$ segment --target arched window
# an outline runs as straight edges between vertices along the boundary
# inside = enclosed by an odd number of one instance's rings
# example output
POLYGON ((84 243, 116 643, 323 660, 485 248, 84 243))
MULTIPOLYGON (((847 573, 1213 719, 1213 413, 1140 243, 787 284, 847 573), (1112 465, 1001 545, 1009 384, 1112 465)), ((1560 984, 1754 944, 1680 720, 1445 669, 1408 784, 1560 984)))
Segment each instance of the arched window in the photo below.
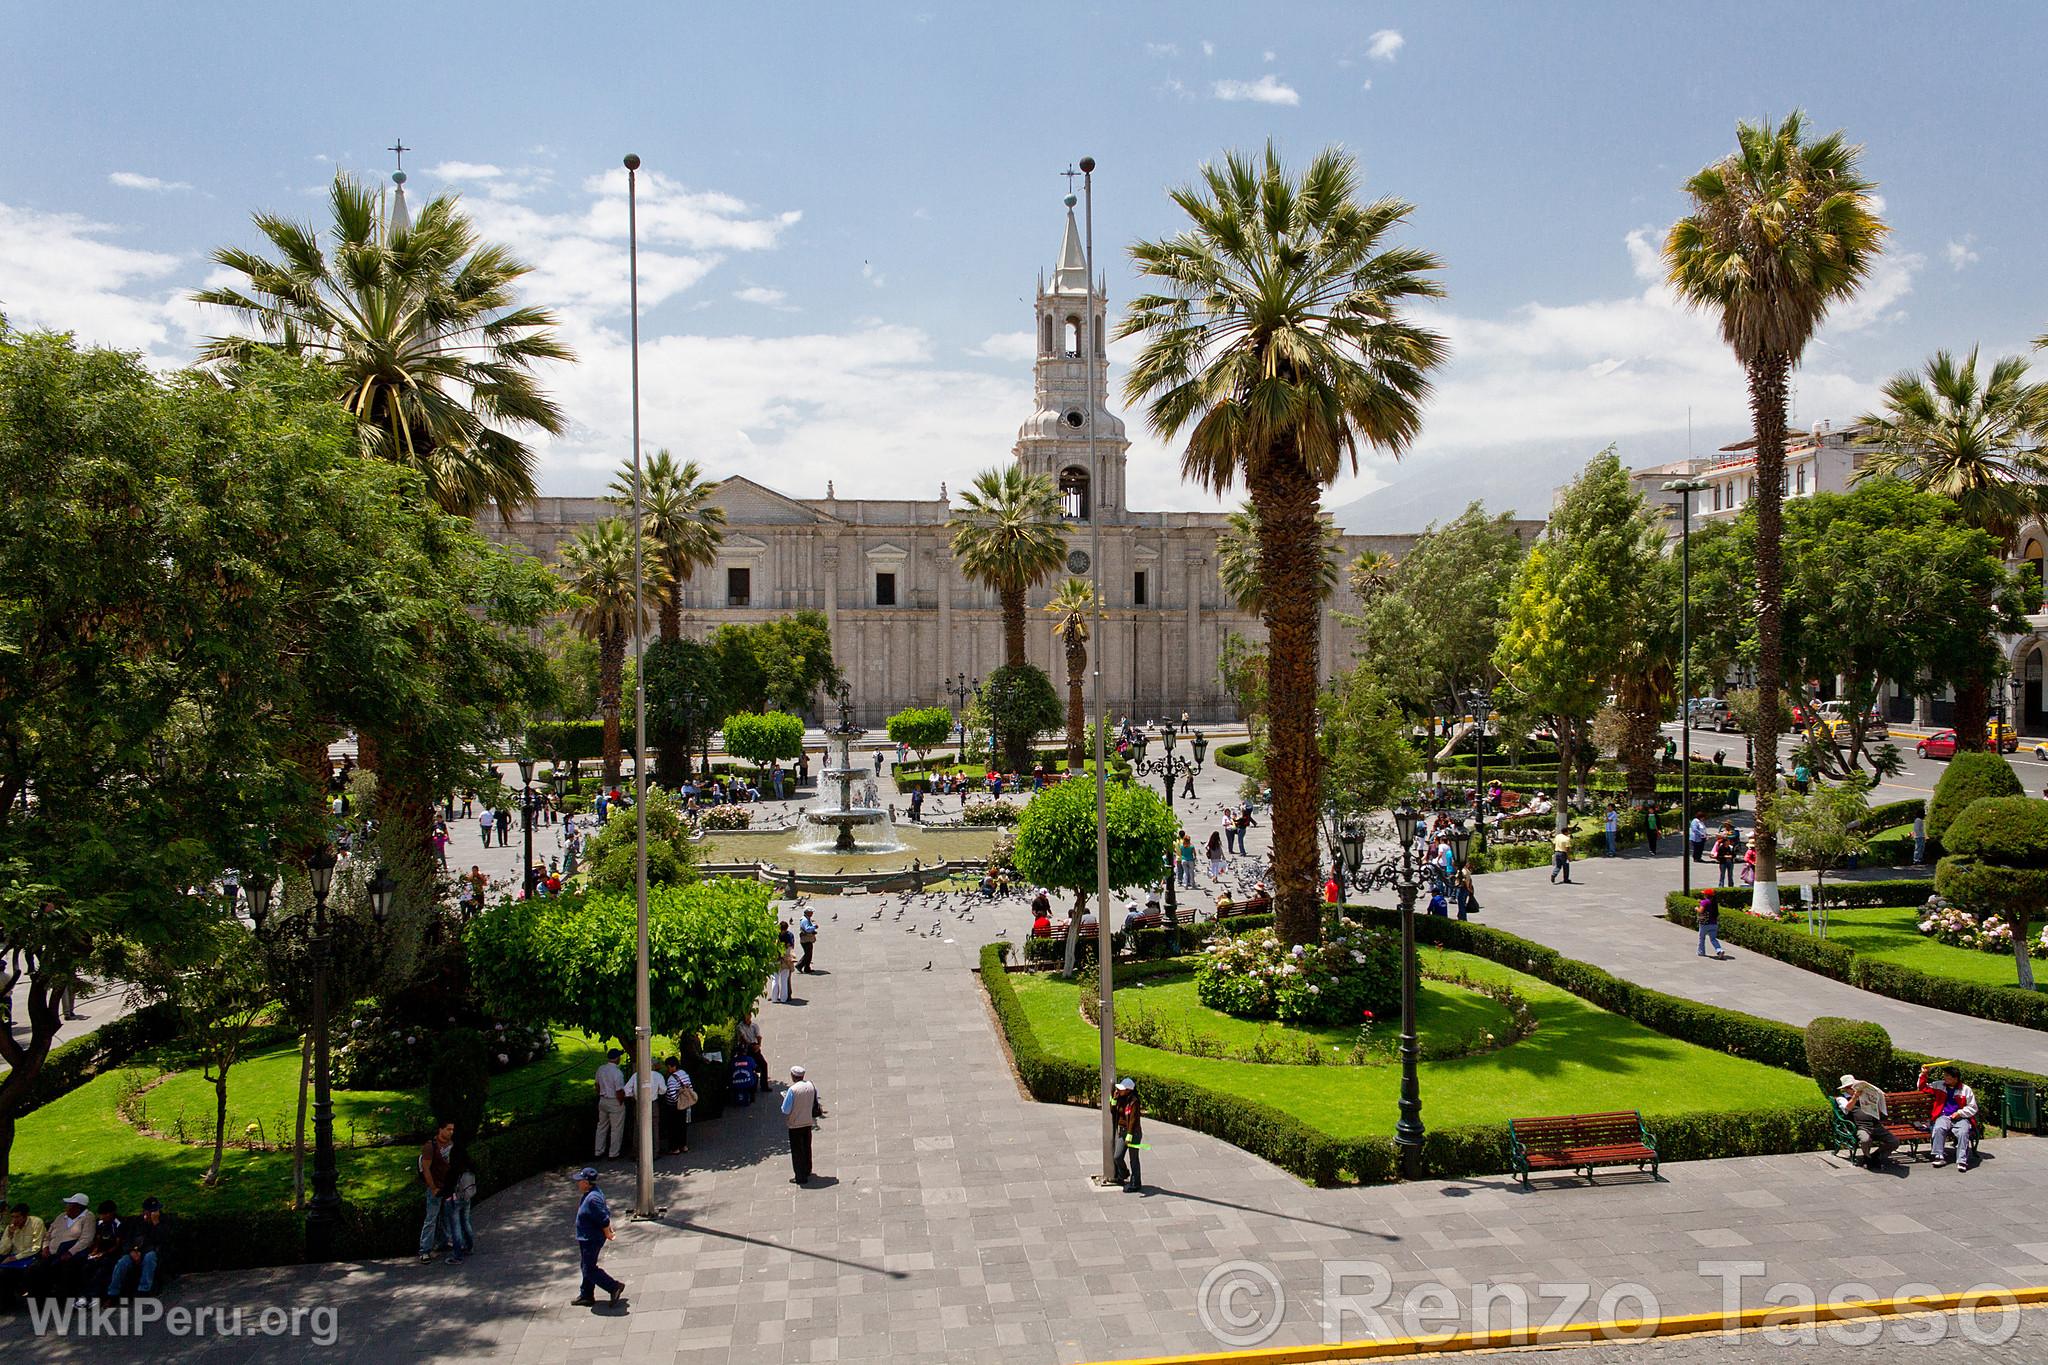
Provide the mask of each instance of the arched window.
POLYGON ((2034 574, 2036 582, 2048 584, 2048 577, 2044 577, 2044 547, 2041 541, 2030 539, 2025 545, 2022 554, 2023 561, 2034 574))
POLYGON ((1090 477, 1086 470, 1078 466, 1068 466, 1060 472, 1058 487, 1063 518, 1072 521, 1086 521, 1090 514, 1090 477))
POLYGON ((1080 318, 1070 315, 1065 321, 1064 327, 1065 343, 1065 354, 1070 358, 1078 358, 1081 353, 1081 329, 1080 318))
POLYGON ((1049 315, 1042 318, 1041 323, 1039 349, 1042 355, 1052 355, 1054 348, 1054 321, 1049 315))

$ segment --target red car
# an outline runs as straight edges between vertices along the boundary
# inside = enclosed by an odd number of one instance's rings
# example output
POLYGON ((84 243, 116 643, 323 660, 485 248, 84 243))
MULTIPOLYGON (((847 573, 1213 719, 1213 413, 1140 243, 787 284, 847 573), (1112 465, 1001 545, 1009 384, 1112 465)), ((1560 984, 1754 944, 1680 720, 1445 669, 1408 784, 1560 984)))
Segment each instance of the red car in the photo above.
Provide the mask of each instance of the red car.
POLYGON ((1956 735, 1954 729, 1947 729, 1935 733, 1919 741, 1915 747, 1919 757, 1926 758, 1952 759, 1956 751, 1956 735))

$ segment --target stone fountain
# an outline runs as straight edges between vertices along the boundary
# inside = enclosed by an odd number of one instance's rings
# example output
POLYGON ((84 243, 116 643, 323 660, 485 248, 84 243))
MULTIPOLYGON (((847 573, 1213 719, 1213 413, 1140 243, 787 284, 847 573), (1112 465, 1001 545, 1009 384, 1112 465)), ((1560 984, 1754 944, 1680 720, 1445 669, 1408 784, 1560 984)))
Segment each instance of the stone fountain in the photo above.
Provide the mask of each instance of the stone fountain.
POLYGON ((801 815, 805 826, 835 830, 830 848, 841 853, 890 851, 896 847, 889 813, 879 806, 876 788, 871 779, 865 782, 862 805, 853 804, 852 783, 858 778, 868 778, 867 770, 853 765, 850 752, 852 738, 864 732, 853 720, 850 689, 843 686, 838 693, 839 724, 826 733, 837 742, 837 765, 821 768, 821 794, 828 784, 837 784, 837 804, 806 808, 801 815), (880 839, 856 840, 855 831, 880 827, 880 839))

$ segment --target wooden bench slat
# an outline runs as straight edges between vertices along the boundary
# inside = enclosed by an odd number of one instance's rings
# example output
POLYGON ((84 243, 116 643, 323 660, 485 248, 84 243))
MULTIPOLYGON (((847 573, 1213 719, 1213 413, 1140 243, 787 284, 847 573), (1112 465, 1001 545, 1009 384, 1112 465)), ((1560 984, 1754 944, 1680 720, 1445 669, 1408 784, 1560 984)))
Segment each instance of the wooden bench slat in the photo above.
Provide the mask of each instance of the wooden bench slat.
POLYGON ((1616 1112, 1597 1114, 1549 1116, 1509 1120, 1514 1162, 1525 1184, 1532 1170, 1583 1170, 1590 1177, 1594 1167, 1631 1164, 1656 1169, 1659 1157, 1638 1112, 1616 1112))

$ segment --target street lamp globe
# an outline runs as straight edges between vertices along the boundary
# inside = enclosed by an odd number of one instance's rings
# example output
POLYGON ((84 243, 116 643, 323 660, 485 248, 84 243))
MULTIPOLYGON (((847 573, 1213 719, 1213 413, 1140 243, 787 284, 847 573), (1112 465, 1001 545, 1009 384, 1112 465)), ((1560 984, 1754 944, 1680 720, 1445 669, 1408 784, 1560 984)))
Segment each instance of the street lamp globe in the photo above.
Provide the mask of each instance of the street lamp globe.
POLYGON ((1404 799, 1395 808, 1392 813, 1399 841, 1404 847, 1415 842, 1420 823, 1420 814, 1404 799))
POLYGON ((531 756, 523 756, 516 761, 521 775, 522 786, 531 786, 535 765, 535 759, 531 756))
POLYGON ((1340 841, 1342 855, 1347 871, 1356 874, 1363 863, 1364 830, 1361 823, 1353 817, 1344 821, 1341 828, 1340 841))
POLYGON ((1475 831, 1475 823, 1468 819, 1453 828, 1447 837, 1457 865, 1463 866, 1475 831))
POLYGON ((323 845, 307 858, 306 864, 315 901, 324 903, 329 894, 336 858, 335 851, 329 846, 323 845))
POLYGON ((1196 765, 1198 769, 1204 762, 1208 746, 1208 742, 1205 736, 1198 732, 1193 737, 1191 741, 1196 765))
POLYGON ((254 931, 260 935, 269 912, 274 888, 268 875, 256 878, 242 886, 242 892, 245 897, 254 931))
POLYGON ((381 928, 386 922, 397 887, 397 883, 384 866, 380 866, 366 887, 375 923, 381 928))

